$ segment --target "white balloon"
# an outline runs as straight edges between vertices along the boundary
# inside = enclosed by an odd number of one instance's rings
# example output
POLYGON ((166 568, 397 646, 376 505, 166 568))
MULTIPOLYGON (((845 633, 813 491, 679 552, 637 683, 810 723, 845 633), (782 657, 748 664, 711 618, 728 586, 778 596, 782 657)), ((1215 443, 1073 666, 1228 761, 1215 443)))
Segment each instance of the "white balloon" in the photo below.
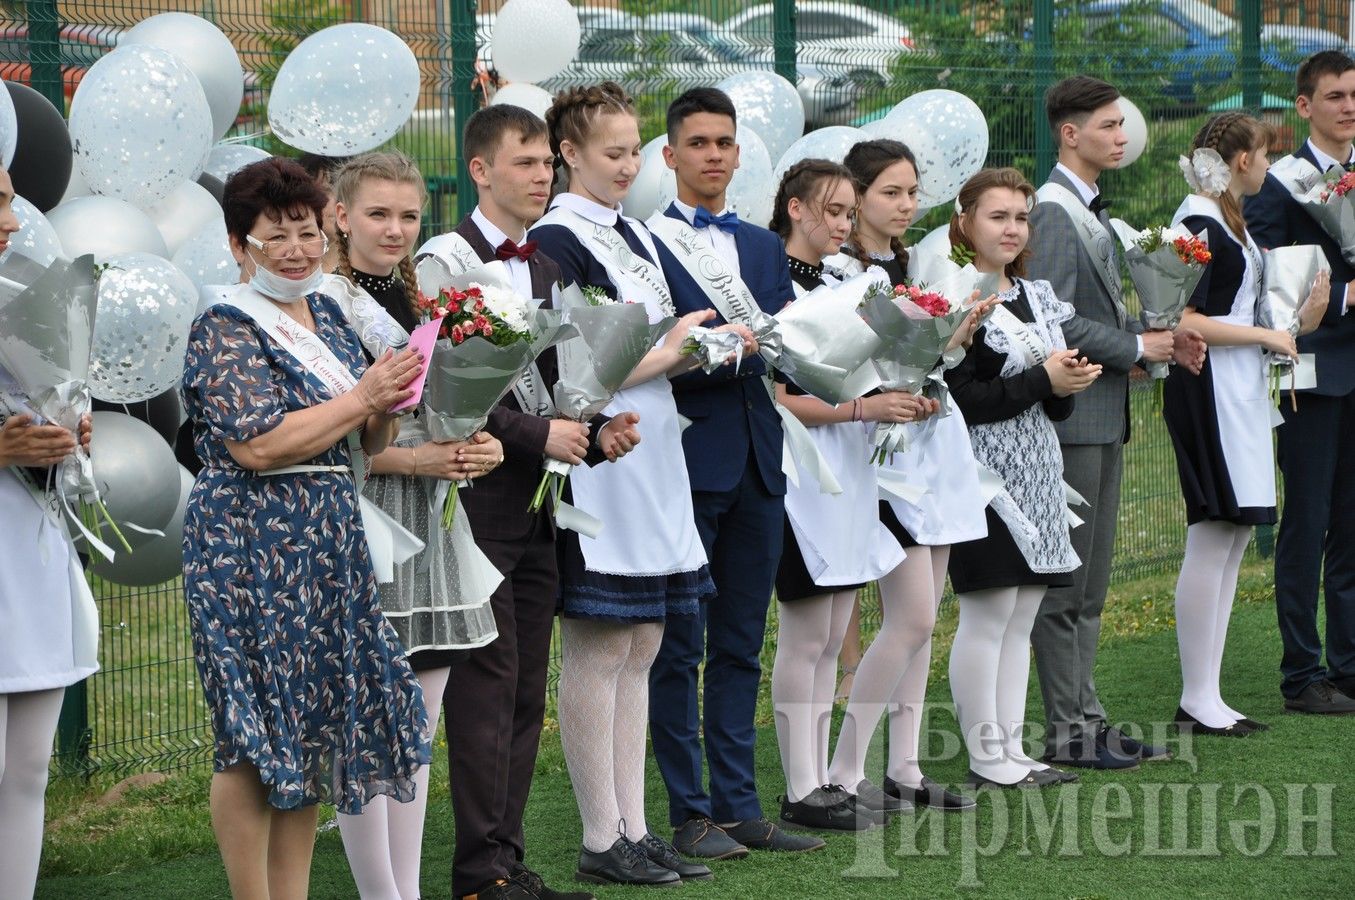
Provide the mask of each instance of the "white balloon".
POLYGON ((919 204, 923 209, 939 206, 953 199, 965 182, 982 168, 987 156, 989 137, 987 122, 981 109, 965 95, 950 90, 932 89, 910 96, 896 106, 887 116, 887 128, 893 129, 892 137, 907 144, 917 158, 919 173, 919 204))
POLYGON ((62 203, 77 197, 86 197, 91 196, 93 192, 80 174, 78 167, 72 166, 71 176, 64 194, 61 199, 62 203))
POLYGON ((553 102, 553 95, 535 84, 515 82, 506 85, 496 91, 489 105, 512 105, 526 109, 544 120, 545 115, 553 102))
POLYGON ((533 83, 545 80, 558 74, 574 60, 579 50, 581 30, 576 9, 566 0, 509 0, 498 10, 491 40, 491 57, 493 66, 507 81, 533 83))
POLYGON ((105 401, 127 403, 147 400, 177 385, 182 378, 189 331, 198 303, 198 291, 191 280, 169 261, 144 253, 120 253, 107 258, 107 266, 99 275, 97 307, 88 381, 94 397, 105 401))
POLYGON ((213 221, 223 220, 222 209, 210 192, 195 182, 188 181, 181 184, 166 198, 146 211, 164 239, 168 256, 173 256, 187 240, 213 221))
POLYGON ((948 256, 952 249, 949 237, 949 222, 932 230, 909 248, 910 253, 915 253, 921 256, 948 256))
POLYGON ((1148 130, 1146 121, 1141 111, 1133 102, 1122 96, 1118 101, 1124 120, 1123 129, 1128 142, 1124 148, 1124 153, 1118 168, 1124 168, 1138 159, 1146 149, 1148 141, 1148 130))
POLYGON ((230 251, 228 237, 223 218, 218 216, 186 240, 173 256, 172 263, 188 276, 201 293, 206 286, 235 284, 239 281, 240 268, 230 251))
POLYGON ((728 188, 726 208, 738 213, 740 219, 764 227, 769 223, 771 217, 777 183, 774 179, 772 161, 765 145, 757 132, 740 124, 737 130, 736 137, 740 150, 740 163, 728 188))
POLYGON ((19 223, 19 230, 11 236, 9 246, 0 256, 0 266, 4 265, 11 255, 16 252, 43 265, 50 265, 63 251, 59 237, 47 218, 32 204, 21 196, 14 195, 11 208, 19 223))
POLYGON ((270 154, 260 148, 245 144, 229 143, 218 143, 210 149, 203 171, 223 182, 233 173, 248 164, 270 158, 270 154))
POLYGON ((797 162, 804 159, 823 159, 841 163, 852 146, 868 138, 861 129, 849 126, 828 126, 811 132, 794 142, 780 158, 773 173, 774 184, 773 191, 777 188, 786 172, 797 162))
POLYGON ((204 18, 186 13, 170 12, 153 16, 141 21, 122 36, 118 45, 137 43, 157 46, 178 56, 197 76, 207 99, 213 124, 212 139, 217 141, 227 133, 238 115, 243 95, 243 73, 236 50, 221 30, 204 18))
POLYGON ((12 99, 6 89, 0 84, 0 166, 8 169, 12 163, 17 147, 17 133, 18 129, 16 113, 12 99))
POLYGON ((386 29, 362 23, 347 23, 328 27, 306 38, 287 56, 278 72, 268 103, 268 121, 275 136, 298 150, 331 156, 349 156, 372 150, 392 137, 410 117, 420 93, 420 71, 414 54, 402 39, 386 29))
POLYGON ((717 88, 727 94, 735 106, 738 123, 756 132, 763 141, 772 160, 779 160, 796 140, 804 134, 805 117, 802 99, 793 84, 775 73, 764 71, 748 71, 727 77, 718 83, 717 88))
POLYGON ((72 100, 69 125, 76 167, 94 193, 116 197, 143 207, 155 204, 183 182, 197 177, 212 141, 211 111, 194 71, 169 51, 143 44, 120 45, 93 64, 83 78, 72 100))
POLYGON ((88 196, 65 201, 47 213, 47 218, 55 232, 67 257, 72 259, 91 252, 97 262, 103 262, 115 254, 137 251, 164 257, 168 255, 162 235, 146 213, 129 203, 112 197, 88 196))
POLYGON ((660 134, 646 143, 642 150, 642 162, 640 170, 625 197, 623 207, 626 215, 642 220, 648 219, 653 213, 665 208, 676 192, 674 175, 664 160, 662 152, 667 143, 667 134, 660 134))

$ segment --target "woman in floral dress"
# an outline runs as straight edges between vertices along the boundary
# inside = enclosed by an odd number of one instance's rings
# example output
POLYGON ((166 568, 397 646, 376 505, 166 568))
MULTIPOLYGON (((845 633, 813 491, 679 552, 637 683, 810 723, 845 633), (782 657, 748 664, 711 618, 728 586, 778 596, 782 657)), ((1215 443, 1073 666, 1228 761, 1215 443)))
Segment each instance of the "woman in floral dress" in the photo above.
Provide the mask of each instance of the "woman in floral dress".
POLYGON ((357 503, 364 455, 385 449, 396 431, 385 410, 404 399, 421 362, 416 353, 389 354, 365 368, 360 343, 331 298, 313 292, 326 242, 319 225, 326 197, 298 165, 274 158, 243 168, 226 183, 224 206, 228 235, 244 279, 193 323, 182 388, 198 457, 204 462, 185 512, 184 583, 195 655, 212 721, 216 750, 210 801, 214 828, 234 896, 305 897, 319 801, 355 813, 374 795, 412 799, 415 771, 430 760, 422 695, 390 625, 379 612, 376 585, 357 503))

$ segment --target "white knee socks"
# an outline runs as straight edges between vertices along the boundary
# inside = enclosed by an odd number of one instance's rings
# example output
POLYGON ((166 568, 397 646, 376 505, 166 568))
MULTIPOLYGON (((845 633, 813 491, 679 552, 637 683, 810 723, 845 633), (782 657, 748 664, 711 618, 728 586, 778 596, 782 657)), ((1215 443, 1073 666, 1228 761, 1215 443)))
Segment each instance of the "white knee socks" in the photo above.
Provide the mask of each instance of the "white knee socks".
POLYGON ((971 769, 980 776, 1010 785, 1024 778, 1034 766, 1019 749, 1019 732, 1023 721, 1029 665, 1029 633, 1045 587, 1009 587, 959 594, 959 622, 949 665, 951 684, 961 730, 969 753, 971 769), (1016 744, 1008 741, 1014 731, 1018 737, 1016 744))
POLYGON ((1203 521, 1188 526, 1185 556, 1177 583, 1175 607, 1183 684, 1180 704, 1183 710, 1208 727, 1226 727, 1244 717, 1223 702, 1219 684, 1222 657, 1241 561, 1251 534, 1251 527, 1216 521, 1203 521))
MULTIPOLYGON (((407 803, 400 803, 384 796, 372 798, 359 815, 337 814, 341 837, 361 900, 416 900, 420 895, 421 850, 423 830, 426 814, 431 766, 421 766, 414 777, 416 791, 414 799, 407 803)), ((445 667, 417 672, 425 701, 430 737, 435 735, 442 706, 441 700, 451 671, 445 667)))
POLYGON ((662 623, 631 625, 561 618, 562 658, 558 703, 562 745, 583 824, 583 846, 592 852, 602 852, 613 846, 623 819, 626 837, 639 841, 647 832, 644 811, 644 768, 648 714, 648 673, 662 640, 662 623))
MULTIPOLYGON (((867 649, 857 669, 839 737, 833 754, 828 781, 853 789, 866 777, 865 764, 872 733, 887 710, 890 717, 890 757, 887 775, 910 786, 919 786, 921 774, 917 764, 917 746, 922 698, 925 693, 930 654, 930 641, 935 619, 933 548, 921 546, 909 548, 904 562, 878 581, 883 617, 882 627, 867 649)), ((935 548, 944 558, 947 548, 935 548)))
POLYGON ((0 695, 0 870, 4 879, 3 889, 7 896, 31 897, 35 889, 42 845, 44 822, 44 797, 50 758, 64 691, 57 689, 0 695))
POLYGON ((828 742, 837 670, 837 659, 855 598, 855 591, 841 591, 778 604, 779 619, 776 654, 772 676, 772 695, 779 746, 789 799, 794 802, 802 799, 815 788, 828 783, 828 742))

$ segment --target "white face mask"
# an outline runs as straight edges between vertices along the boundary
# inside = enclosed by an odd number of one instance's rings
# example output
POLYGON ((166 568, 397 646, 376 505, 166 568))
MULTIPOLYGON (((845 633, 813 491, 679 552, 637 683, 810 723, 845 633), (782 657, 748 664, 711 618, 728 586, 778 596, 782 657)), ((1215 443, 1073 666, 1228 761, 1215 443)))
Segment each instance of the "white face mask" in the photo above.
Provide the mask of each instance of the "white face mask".
POLYGON ((319 259, 312 260, 315 264, 315 270, 306 278, 298 280, 286 278, 276 274, 261 265, 247 252, 246 254, 255 267, 255 272, 250 276, 249 285, 260 294, 278 302, 291 302, 304 298, 318 289, 324 276, 319 259))

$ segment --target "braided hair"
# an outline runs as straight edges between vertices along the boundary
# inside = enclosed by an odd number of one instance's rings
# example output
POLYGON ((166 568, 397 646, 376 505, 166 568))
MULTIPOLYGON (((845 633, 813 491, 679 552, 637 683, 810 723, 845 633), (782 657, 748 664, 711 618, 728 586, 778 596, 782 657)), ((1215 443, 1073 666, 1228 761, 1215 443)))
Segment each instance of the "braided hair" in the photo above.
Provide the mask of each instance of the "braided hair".
MULTIPOLYGON (((421 206, 428 200, 425 180, 414 161, 399 151, 367 153, 353 158, 338 169, 333 178, 333 183, 336 200, 350 210, 355 203, 360 186, 367 180, 381 180, 414 185, 418 188, 421 206)), ((405 293, 409 306, 409 318, 418 321, 418 286, 411 254, 406 253, 399 262, 398 269, 405 288, 405 293)), ((351 280, 354 274, 350 258, 350 240, 346 232, 339 231, 339 263, 335 272, 351 280)))
MULTIPOLYGON (((915 175, 920 175, 915 156, 909 148, 901 142, 889 139, 876 139, 857 143, 846 154, 844 164, 855 180, 858 194, 864 198, 865 193, 885 169, 900 161, 907 161, 912 165, 915 175)), ((865 267, 869 267, 873 262, 862 246, 857 234, 858 228, 854 226, 850 242, 843 246, 843 252, 853 256, 865 267)), ((891 236, 889 242, 890 249, 906 270, 908 255, 900 236, 891 236)), ((860 211, 857 220, 859 224, 860 211)))
POLYGON ((634 117, 636 113, 632 99, 620 85, 613 81, 607 80, 594 85, 570 88, 557 93, 545 117, 549 134, 549 146, 554 156, 557 175, 564 170, 565 163, 561 150, 561 143, 566 140, 577 147, 585 145, 596 119, 603 114, 622 114, 634 117))
MULTIPOLYGON (((1254 152, 1268 146, 1272 136, 1271 126, 1243 112, 1226 112, 1211 117, 1193 137, 1191 151, 1204 148, 1213 149, 1230 167, 1239 153, 1254 152)), ((1246 226, 1240 203, 1232 193, 1225 190, 1218 198, 1225 223, 1239 240, 1243 240, 1246 226)))
POLYGON ((769 228, 786 240, 790 239, 792 221, 787 208, 792 197, 808 204, 813 198, 821 203, 830 196, 840 182, 845 180, 855 188, 857 183, 850 170, 841 164, 823 159, 802 159, 791 166, 782 177, 774 201, 774 206, 769 228))

